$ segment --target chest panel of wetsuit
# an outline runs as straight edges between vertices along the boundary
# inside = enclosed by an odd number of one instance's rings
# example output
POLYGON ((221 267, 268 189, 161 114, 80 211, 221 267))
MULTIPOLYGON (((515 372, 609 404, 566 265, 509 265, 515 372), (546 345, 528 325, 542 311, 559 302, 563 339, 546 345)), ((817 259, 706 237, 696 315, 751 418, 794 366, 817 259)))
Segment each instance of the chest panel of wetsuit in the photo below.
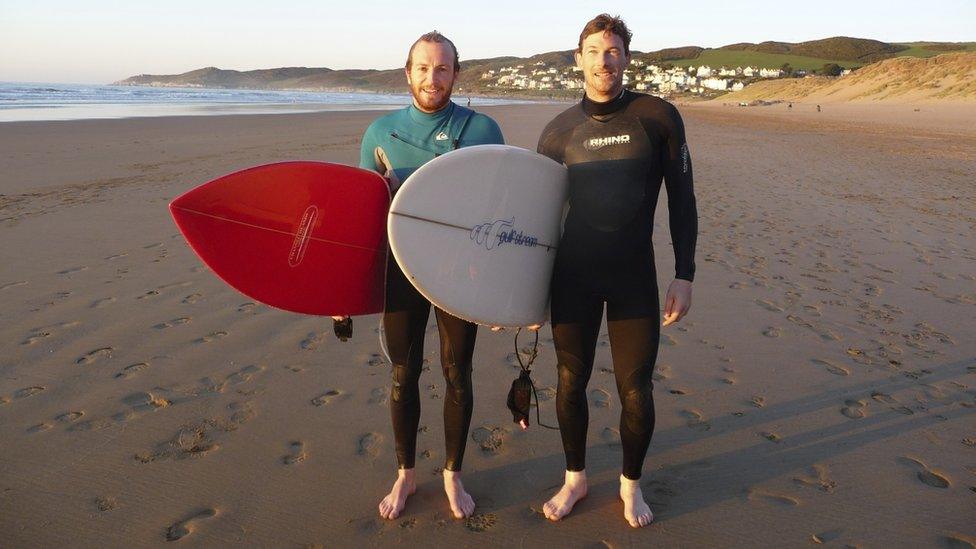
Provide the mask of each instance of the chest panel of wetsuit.
POLYGON ((581 219, 592 228, 604 232, 616 231, 630 222, 647 203, 647 181, 658 155, 652 154, 653 146, 638 117, 626 112, 620 112, 598 119, 589 117, 574 129, 566 144, 564 161, 568 168, 570 186, 569 191, 570 215, 581 219))

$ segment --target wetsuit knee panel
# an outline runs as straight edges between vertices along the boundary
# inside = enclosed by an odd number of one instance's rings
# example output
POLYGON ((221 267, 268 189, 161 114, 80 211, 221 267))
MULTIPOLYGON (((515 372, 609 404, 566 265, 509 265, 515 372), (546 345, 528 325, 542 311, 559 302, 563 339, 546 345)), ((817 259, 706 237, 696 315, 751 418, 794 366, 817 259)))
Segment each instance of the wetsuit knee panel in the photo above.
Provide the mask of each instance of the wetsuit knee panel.
POLYGON ((418 385, 419 381, 419 372, 405 365, 394 364, 392 368, 392 382, 391 399, 397 403, 406 403, 414 401, 418 397, 419 389, 418 385))
POLYGON ((462 404, 468 401, 472 398, 472 382, 470 369, 458 367, 457 365, 451 365, 443 368, 444 377, 448 385, 448 390, 456 404, 462 404))
POLYGON ((626 426, 631 432, 642 435, 653 428, 653 404, 652 387, 647 385, 626 389, 621 395, 623 411, 622 416, 626 426))

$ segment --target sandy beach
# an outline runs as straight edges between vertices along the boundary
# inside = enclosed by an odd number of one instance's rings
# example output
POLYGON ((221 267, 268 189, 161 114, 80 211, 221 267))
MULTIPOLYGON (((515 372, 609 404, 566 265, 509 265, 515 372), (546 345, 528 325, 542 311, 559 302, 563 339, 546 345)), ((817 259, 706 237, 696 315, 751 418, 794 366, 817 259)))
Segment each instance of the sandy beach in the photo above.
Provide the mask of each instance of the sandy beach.
MULTIPOLYGON (((432 316, 425 354, 431 367, 420 380, 423 408, 418 448, 418 491, 397 521, 381 520, 375 507, 396 477, 389 409, 389 369, 377 341, 378 316, 356 318, 354 339, 339 343, 328 319, 284 313, 253 302, 214 278, 184 243, 165 207, 178 194, 225 173, 267 162, 302 159, 356 164, 362 132, 379 111, 3 123, 0 130, 0 547, 307 546, 705 547, 736 546, 973 547, 976 543, 976 143, 976 112, 971 105, 829 105, 821 112, 802 104, 747 107, 682 105, 695 172, 700 224, 693 309, 680 324, 664 329, 655 378, 657 424, 641 483, 657 521, 641 531, 627 526, 617 494, 621 455, 617 427, 620 410, 604 326, 590 387, 589 496, 562 523, 547 522, 540 508, 561 483, 565 465, 558 433, 537 427, 520 432, 503 403, 518 369, 511 333, 480 332, 474 360, 475 408, 463 479, 478 504, 474 518, 453 520, 442 491, 443 438, 441 412, 443 389, 432 316)), ((534 150, 541 129, 564 105, 513 105, 478 109, 498 119, 508 143, 534 150)), ((554 424, 555 364, 549 326, 544 327, 533 376, 540 388, 542 420, 554 424)), ((662 292, 673 271, 665 201, 660 200, 654 236, 662 292)))

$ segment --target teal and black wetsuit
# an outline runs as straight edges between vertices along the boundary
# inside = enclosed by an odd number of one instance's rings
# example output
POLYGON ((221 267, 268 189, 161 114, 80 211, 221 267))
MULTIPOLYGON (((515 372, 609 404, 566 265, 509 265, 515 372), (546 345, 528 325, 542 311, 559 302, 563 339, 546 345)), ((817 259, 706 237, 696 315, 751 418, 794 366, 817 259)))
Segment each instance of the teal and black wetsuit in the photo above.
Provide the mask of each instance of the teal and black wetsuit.
MULTIPOLYGON (((389 178, 392 192, 396 192, 402 182, 418 168, 436 156, 461 147, 484 144, 503 144, 503 137, 497 123, 489 117, 450 102, 446 107, 435 113, 424 113, 412 105, 379 118, 368 127, 362 139, 360 166, 377 172, 389 178)), ((414 468, 417 432, 420 416, 419 378, 422 370, 424 338, 431 305, 408 281, 391 255, 387 262, 386 302, 383 320, 387 346, 392 363, 391 413, 399 468, 414 468)), ((440 339, 442 369, 447 385, 443 411, 446 447, 445 470, 460 471, 473 407, 471 379, 472 359, 477 330, 476 325, 457 318, 435 307, 435 312, 440 339)))
POLYGON ((551 291, 551 320, 558 365, 557 414, 569 471, 580 471, 584 469, 588 415, 585 390, 592 370, 597 339, 606 302, 608 329, 617 386, 622 406, 620 431, 623 453, 623 476, 638 480, 655 423, 651 376, 658 349, 660 324, 657 281, 651 240, 655 208, 663 179, 667 191, 670 226, 676 262, 676 278, 693 281, 697 220, 691 163, 681 118, 674 105, 655 97, 624 90, 616 99, 602 104, 586 99, 557 116, 545 129, 538 144, 539 152, 567 166, 569 174, 569 209, 555 262, 551 291))

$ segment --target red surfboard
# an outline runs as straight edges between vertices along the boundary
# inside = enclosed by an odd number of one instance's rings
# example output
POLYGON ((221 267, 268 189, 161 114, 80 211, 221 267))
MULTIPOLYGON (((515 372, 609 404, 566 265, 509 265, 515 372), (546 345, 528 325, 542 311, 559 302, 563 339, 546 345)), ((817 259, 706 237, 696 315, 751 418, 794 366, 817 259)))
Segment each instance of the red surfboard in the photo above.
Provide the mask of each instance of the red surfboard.
POLYGON ((386 219, 390 201, 389 189, 384 179, 375 172, 333 163, 300 161, 264 165, 229 174, 191 190, 171 201, 170 210, 177 225, 191 247, 214 273, 232 287, 255 300, 283 310, 316 315, 358 315, 383 311, 385 270, 387 255, 386 219))

